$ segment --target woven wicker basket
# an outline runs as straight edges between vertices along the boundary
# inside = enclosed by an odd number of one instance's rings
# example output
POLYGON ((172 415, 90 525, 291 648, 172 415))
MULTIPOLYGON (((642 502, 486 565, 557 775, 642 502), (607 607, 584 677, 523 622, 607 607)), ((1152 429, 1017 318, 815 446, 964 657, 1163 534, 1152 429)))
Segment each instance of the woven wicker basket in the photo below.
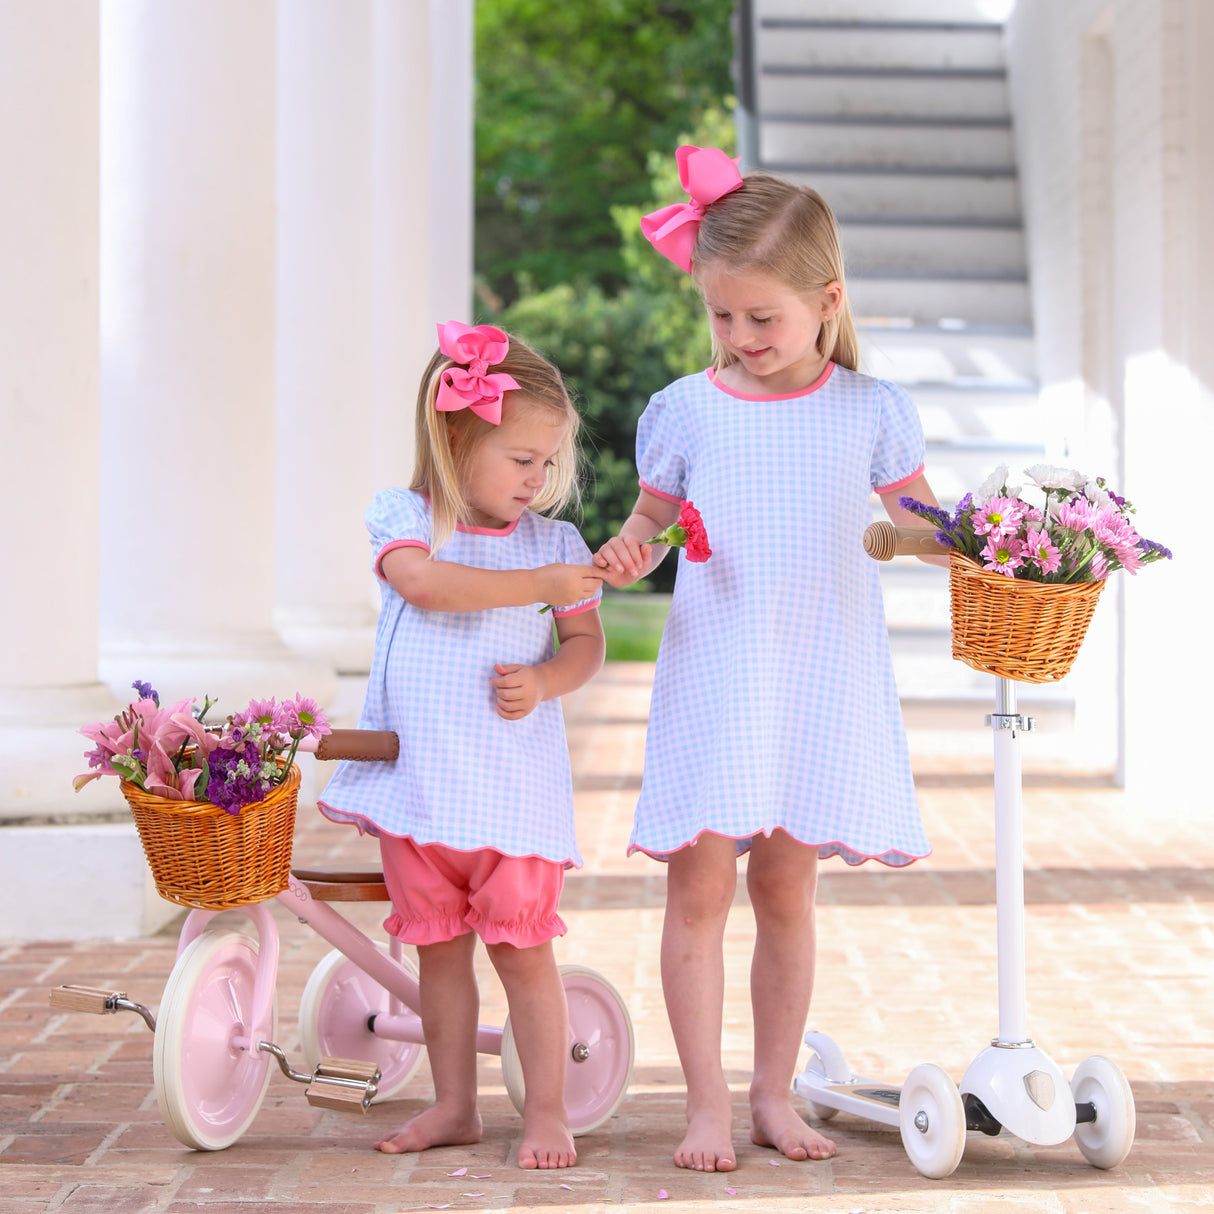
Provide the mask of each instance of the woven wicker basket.
POLYGON ((265 901, 286 888, 289 876, 293 833, 301 770, 294 764, 286 779, 263 800, 245 807, 236 816, 211 803, 171 800, 152 795, 132 784, 122 783, 122 791, 132 811, 157 890, 162 897, 181 906, 219 910, 265 901))
POLYGON ((1077 655, 1105 582, 1046 584, 1024 581, 986 570, 955 551, 950 556, 950 597, 952 624, 952 656, 975 669, 1012 679, 1032 683, 1058 681, 1068 673, 1077 655))

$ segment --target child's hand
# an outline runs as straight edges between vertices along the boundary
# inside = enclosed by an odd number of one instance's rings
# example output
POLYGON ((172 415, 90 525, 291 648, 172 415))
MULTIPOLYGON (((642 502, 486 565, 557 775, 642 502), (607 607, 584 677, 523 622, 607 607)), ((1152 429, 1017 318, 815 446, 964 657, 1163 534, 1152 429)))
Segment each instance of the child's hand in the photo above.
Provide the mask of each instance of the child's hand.
POLYGON ((549 564, 535 570, 539 592, 535 599, 557 608, 567 607, 594 597, 600 590, 603 576, 599 570, 588 565, 549 564))
POLYGON ((650 544, 637 542, 634 538, 618 535, 607 541, 594 556, 594 564, 603 570, 603 580, 615 588, 620 588, 631 584, 643 576, 652 548, 650 544))
POLYGON ((497 675, 491 682, 497 697, 496 710, 498 715, 508 720, 520 719, 526 716, 543 700, 544 684, 542 675, 536 667, 516 664, 495 664, 494 669, 497 675))

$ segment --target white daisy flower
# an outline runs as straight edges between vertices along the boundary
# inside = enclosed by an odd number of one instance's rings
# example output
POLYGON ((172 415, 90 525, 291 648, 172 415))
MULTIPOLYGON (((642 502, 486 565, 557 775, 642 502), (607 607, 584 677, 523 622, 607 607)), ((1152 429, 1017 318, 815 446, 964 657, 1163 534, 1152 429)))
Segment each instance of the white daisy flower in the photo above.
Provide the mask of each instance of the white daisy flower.
POLYGON ((974 491, 973 500, 980 503, 989 499, 1000 491, 1004 486, 1008 473, 1008 466, 1001 464, 991 472, 978 488, 974 491))

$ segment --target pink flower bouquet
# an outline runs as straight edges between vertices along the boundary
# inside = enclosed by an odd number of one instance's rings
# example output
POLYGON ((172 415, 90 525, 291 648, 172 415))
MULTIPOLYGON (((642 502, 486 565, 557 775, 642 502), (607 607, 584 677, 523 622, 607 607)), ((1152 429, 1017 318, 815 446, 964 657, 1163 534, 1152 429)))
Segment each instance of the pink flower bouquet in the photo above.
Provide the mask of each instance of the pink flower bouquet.
POLYGON ((184 699, 162 708, 158 693, 145 683, 134 682, 138 698, 112 721, 87 725, 79 731, 95 745, 86 755, 91 770, 74 778, 76 790, 104 775, 115 775, 153 795, 171 800, 209 802, 236 816, 246 806, 261 800, 288 775, 301 741, 330 733, 329 723, 315 701, 298 695, 292 700, 252 700, 246 709, 220 724, 202 723, 214 702, 207 696, 201 709, 195 709, 195 699, 184 699))
POLYGON ((906 496, 899 498, 900 506, 938 526, 937 539, 984 568, 1013 578, 1047 584, 1102 581, 1119 568, 1133 574, 1144 565, 1173 556, 1163 545, 1140 536, 1129 519, 1135 511, 1130 502, 1109 490, 1104 478, 1091 479, 1075 471, 1038 464, 1024 471, 1044 498, 1040 506, 1023 499, 1021 486, 1007 487, 1008 467, 1000 465, 973 494, 965 494, 954 514, 906 496))

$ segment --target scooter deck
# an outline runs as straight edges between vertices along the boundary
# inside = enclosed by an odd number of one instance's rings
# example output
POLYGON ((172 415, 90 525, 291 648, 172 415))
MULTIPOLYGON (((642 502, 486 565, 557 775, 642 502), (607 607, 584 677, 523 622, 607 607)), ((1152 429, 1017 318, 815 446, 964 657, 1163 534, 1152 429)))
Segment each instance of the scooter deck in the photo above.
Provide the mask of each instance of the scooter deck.
POLYGON ((831 1081, 816 1072, 806 1070, 794 1079, 794 1089, 800 1096, 813 1103, 853 1114, 894 1127, 899 1126, 900 1087, 869 1078, 854 1076, 847 1082, 831 1081))

